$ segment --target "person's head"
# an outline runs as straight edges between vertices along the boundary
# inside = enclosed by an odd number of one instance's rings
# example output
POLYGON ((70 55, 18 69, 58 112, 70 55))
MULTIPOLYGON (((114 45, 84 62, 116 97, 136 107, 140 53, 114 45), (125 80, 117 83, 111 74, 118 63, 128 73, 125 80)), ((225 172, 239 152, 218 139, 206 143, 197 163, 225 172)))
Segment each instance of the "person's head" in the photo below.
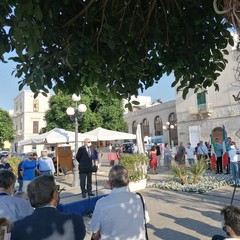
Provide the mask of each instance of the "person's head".
POLYGON ((200 141, 199 144, 199 146, 202 146, 203 145, 203 141, 200 141))
POLYGON ((88 138, 87 137, 84 141, 84 145, 88 147, 92 146, 91 145, 91 140, 88 138))
POLYGON ((33 153, 28 153, 28 159, 31 160, 33 159, 33 153))
POLYGON ((230 143, 230 147, 233 149, 235 149, 235 142, 231 141, 230 143))
POLYGON ((187 147, 191 147, 191 143, 189 141, 187 144, 187 147))
POLYGON ((126 186, 129 184, 128 170, 124 167, 120 165, 114 165, 109 172, 109 180, 108 182, 110 187, 113 188, 118 188, 126 186))
POLYGON ((219 143, 219 139, 217 138, 215 138, 215 142, 218 143, 219 143))
POLYGON ((48 157, 48 150, 42 150, 41 153, 42 157, 48 157))
POLYGON ((240 237, 240 208, 237 207, 232 205, 231 205, 224 207, 221 211, 221 215, 223 216, 223 220, 222 225, 223 223, 223 229, 227 234, 229 236, 233 238, 240 237))
POLYGON ((183 142, 178 143, 181 145, 179 146, 183 146, 183 142))
POLYGON ((150 150, 151 151, 155 151, 156 150, 155 146, 152 146, 150 150))
POLYGON ((163 146, 168 147, 168 143, 164 143, 166 144, 163 146))
POLYGON ((5 159, 4 155, 0 155, 0 161, 3 165, 5 163, 4 159, 5 159))
POLYGON ((59 198, 57 190, 57 186, 54 180, 54 176, 52 175, 42 175, 38 177, 31 181, 27 188, 28 196, 32 207, 36 208, 48 205, 57 206, 58 201, 59 203, 59 198))
POLYGON ((16 178, 13 172, 9 170, 3 169, 5 170, 0 170, 0 188, 10 194, 10 195, 13 194, 14 190, 14 186, 16 181, 16 178))
POLYGON ((230 142, 231 142, 231 137, 227 137, 227 141, 230 142))
POLYGON ((38 157, 37 153, 32 153, 32 157, 35 161, 36 159, 37 161, 38 157))

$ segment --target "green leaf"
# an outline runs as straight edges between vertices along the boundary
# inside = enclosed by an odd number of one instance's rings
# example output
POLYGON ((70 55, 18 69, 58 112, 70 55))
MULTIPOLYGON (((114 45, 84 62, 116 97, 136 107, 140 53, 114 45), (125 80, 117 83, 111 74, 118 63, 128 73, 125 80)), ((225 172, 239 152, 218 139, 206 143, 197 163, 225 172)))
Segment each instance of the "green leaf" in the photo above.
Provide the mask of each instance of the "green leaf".
POLYGON ((37 20, 41 21, 43 19, 43 15, 41 9, 39 5, 36 5, 35 8, 34 12, 35 16, 37 19, 37 20))

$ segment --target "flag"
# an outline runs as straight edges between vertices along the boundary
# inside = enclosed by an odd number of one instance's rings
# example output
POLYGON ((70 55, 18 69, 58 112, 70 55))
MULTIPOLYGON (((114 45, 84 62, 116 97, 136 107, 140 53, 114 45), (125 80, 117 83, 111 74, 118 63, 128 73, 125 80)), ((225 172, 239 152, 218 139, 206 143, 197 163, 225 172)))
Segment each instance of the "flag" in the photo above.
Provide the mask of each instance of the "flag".
POLYGON ((212 134, 210 135, 211 139, 211 163, 210 161, 211 170, 216 171, 216 163, 217 159, 216 154, 216 148, 214 139, 212 135, 212 134))
POLYGON ((222 161, 223 169, 225 169, 228 164, 228 153, 226 143, 227 138, 227 134, 224 124, 222 127, 222 132, 223 136, 222 134, 223 143, 222 146, 223 144, 223 148, 222 161))

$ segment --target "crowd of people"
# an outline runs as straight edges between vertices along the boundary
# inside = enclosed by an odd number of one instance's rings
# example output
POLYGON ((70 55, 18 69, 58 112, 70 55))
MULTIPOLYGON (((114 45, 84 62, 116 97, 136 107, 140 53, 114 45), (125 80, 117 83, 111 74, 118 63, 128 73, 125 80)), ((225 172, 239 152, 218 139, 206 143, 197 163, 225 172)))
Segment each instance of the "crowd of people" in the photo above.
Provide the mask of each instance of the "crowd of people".
MULTIPOLYGON (((14 195, 14 186, 16 181, 16 177, 11 170, 3 169, 0 172, 0 227, 0 238, 3 234, 1 230, 5 229, 7 235, 13 240, 33 240, 31 239, 41 240, 45 239, 52 240, 64 240, 68 239, 81 240, 85 238, 86 234, 86 229, 82 215, 75 213, 65 213, 58 211, 57 206, 60 200, 58 189, 53 175, 48 173, 39 175, 27 184, 27 198, 18 195, 14 195)), ((146 224, 150 221, 149 217, 147 207, 143 198, 141 195, 130 192, 129 187, 129 178, 127 169, 120 165, 115 165, 110 169, 108 183, 112 191, 108 196, 101 199, 96 203, 91 222, 92 240, 105 239, 132 239, 141 240, 148 239, 146 224)), ((88 149, 90 145, 89 139, 86 139, 84 146, 79 149, 77 157, 81 165, 79 169, 87 167, 80 159, 86 150, 87 156, 89 157, 88 149)), ((81 185, 82 193, 90 193, 91 189, 88 188, 89 184, 85 190, 82 182, 81 185)), ((82 175, 79 181, 85 181, 82 175)), ((83 176, 88 179, 88 175, 83 176)))
MULTIPOLYGON (((29 154, 27 159, 21 162, 18 167, 18 179, 14 174, 10 165, 7 161, 7 156, 1 157, 0 172, 0 226, 4 227, 6 233, 14 240, 47 239, 51 240, 58 239, 84 239, 86 234, 85 224, 81 215, 74 213, 62 213, 57 210, 57 205, 60 200, 58 189, 54 176, 55 169, 53 160, 48 156, 48 152, 43 150, 39 159, 36 153, 29 154), (15 183, 17 179, 19 186, 19 191, 15 192, 15 183), (39 219, 44 219, 44 221, 39 221, 39 219)), ((148 239, 146 224, 150 220, 145 202, 143 198, 137 194, 130 192, 128 172, 126 168, 120 165, 115 164, 109 171, 108 179, 108 184, 112 191, 108 196, 97 201, 91 221, 92 240, 105 239, 148 239)), ((181 165, 186 164, 186 158, 189 165, 199 160, 209 158, 211 147, 209 144, 200 141, 197 147, 193 148, 189 142, 185 147, 181 141, 175 151, 166 143, 164 147, 154 143, 147 153, 152 156, 149 164, 153 174, 158 173, 161 160, 164 159, 164 165, 169 167, 175 156, 175 161, 181 165)), ((86 138, 83 146, 78 149, 76 159, 79 163, 80 187, 82 198, 94 196, 92 189, 92 177, 93 169, 98 163, 98 152, 95 146, 92 144, 90 139, 86 138)), ((226 148, 228 152, 229 166, 223 169, 222 159, 223 149, 223 145, 216 137, 215 142, 216 166, 215 170, 218 175, 231 169, 234 184, 239 184, 238 151, 233 141, 229 138, 227 139, 226 148)), ((240 209, 234 206, 227 206, 220 211, 223 217, 222 228, 231 239, 240 239, 240 209)), ((223 236, 216 235, 211 239, 218 240, 229 239, 223 236)))
POLYGON ((207 142, 200 141, 196 147, 192 147, 190 141, 184 146, 183 142, 179 142, 179 146, 175 146, 171 148, 168 143, 159 145, 156 143, 152 144, 151 148, 148 151, 148 155, 150 159, 149 164, 152 174, 158 173, 161 167, 160 160, 161 158, 163 161, 163 166, 170 167, 173 161, 174 162, 180 165, 185 165, 187 160, 189 165, 191 165, 198 161, 202 159, 207 161, 208 167, 217 174, 232 174, 232 181, 233 185, 240 185, 239 159, 240 161, 239 152, 235 143, 229 136, 224 143, 220 141, 219 137, 214 139, 214 146, 207 142), (224 147, 227 154, 226 157, 226 161, 224 161, 224 147), (213 156, 213 151, 214 153, 215 158, 213 156), (212 146, 214 149, 212 152, 212 146))

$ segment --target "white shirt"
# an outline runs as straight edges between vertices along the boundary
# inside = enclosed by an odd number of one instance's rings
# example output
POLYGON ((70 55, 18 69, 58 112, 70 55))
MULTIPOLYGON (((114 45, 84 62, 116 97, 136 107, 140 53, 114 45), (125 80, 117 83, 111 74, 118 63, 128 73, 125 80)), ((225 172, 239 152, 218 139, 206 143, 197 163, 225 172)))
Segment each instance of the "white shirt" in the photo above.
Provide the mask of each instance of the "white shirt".
POLYGON ((231 146, 231 148, 228 152, 229 158, 230 158, 230 162, 238 162, 237 148, 236 150, 235 146, 231 146))
POLYGON ((4 217, 13 222, 17 220, 19 220, 27 216, 28 215, 32 214, 33 210, 33 209, 30 204, 29 200, 24 199, 22 198, 11 196, 7 194, 5 195, 0 195, 0 217, 4 217))
POLYGON ((194 155, 195 149, 192 147, 186 147, 185 150, 187 154, 188 159, 194 159, 194 155))
MULTIPOLYGON (((97 201, 94 212, 92 218, 90 227, 93 233, 100 231, 101 236, 101 240, 105 239, 112 240, 145 240, 145 228, 144 223, 143 208, 141 200, 139 196, 135 194, 130 192, 129 187, 123 187, 119 188, 114 188, 110 194, 106 197, 104 197, 97 201)), ((149 222, 149 217, 147 209, 145 209, 146 222, 149 222)))

